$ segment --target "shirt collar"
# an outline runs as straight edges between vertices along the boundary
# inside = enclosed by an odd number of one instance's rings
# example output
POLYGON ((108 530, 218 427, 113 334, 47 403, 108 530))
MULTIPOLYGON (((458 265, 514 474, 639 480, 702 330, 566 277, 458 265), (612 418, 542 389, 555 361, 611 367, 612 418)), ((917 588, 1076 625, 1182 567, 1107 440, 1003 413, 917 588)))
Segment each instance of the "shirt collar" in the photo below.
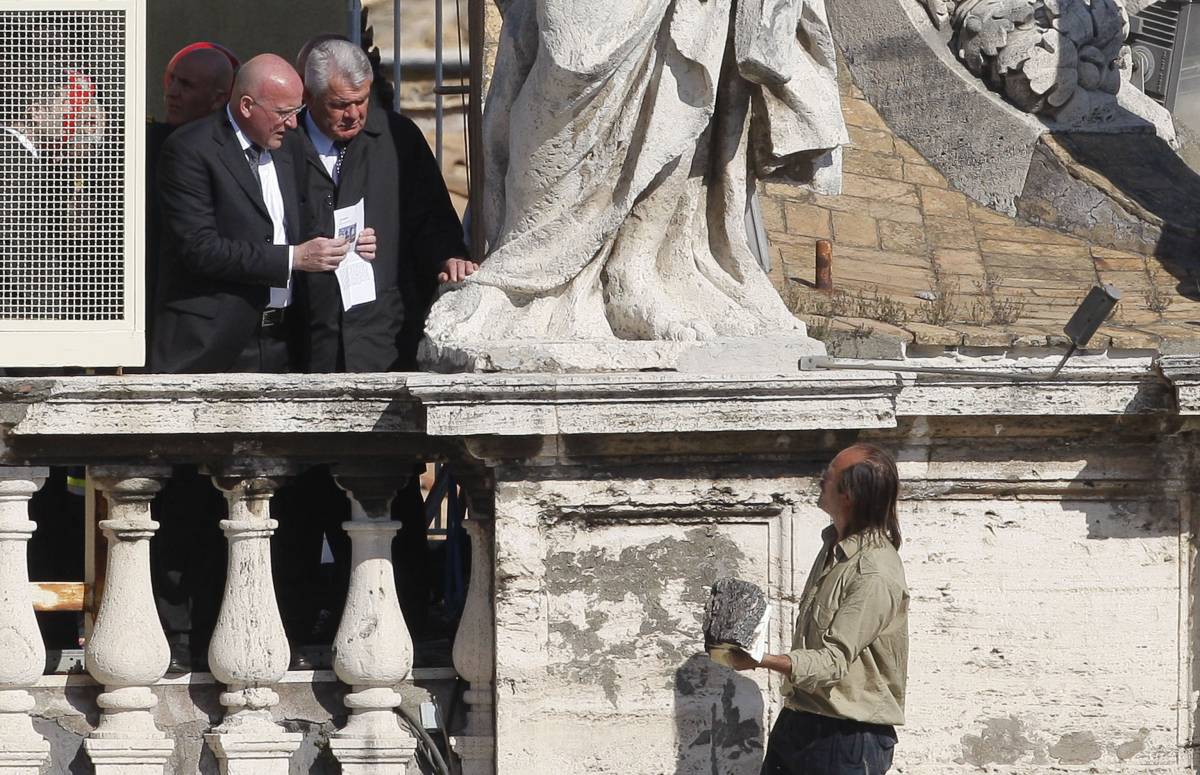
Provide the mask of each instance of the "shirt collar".
POLYGON ((242 149, 244 151, 252 146, 252 143, 242 130, 234 119, 228 103, 226 106, 226 114, 242 149))
POLYGON ((334 145, 334 141, 326 136, 315 123, 312 118, 310 112, 305 111, 305 124, 310 139, 319 155, 324 156, 330 156, 337 155, 334 145))
POLYGON ((0 130, 8 133, 14 137, 20 145, 21 145, 35 158, 39 158, 40 154, 37 148, 28 137, 10 127, 0 126, 0 130))
POLYGON ((826 546, 831 548, 835 559, 840 562, 849 560, 861 551, 867 541, 874 540, 874 537, 863 533, 856 533, 838 541, 836 527, 830 524, 821 534, 826 546))

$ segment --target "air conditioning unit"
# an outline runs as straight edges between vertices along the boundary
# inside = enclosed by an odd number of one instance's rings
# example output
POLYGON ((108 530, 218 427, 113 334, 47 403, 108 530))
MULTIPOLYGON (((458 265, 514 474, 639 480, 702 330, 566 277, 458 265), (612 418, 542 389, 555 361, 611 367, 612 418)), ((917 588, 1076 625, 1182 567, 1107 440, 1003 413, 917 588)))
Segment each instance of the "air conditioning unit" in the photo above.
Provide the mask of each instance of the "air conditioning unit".
POLYGON ((1165 0, 1147 7, 1131 18, 1131 32, 1128 40, 1133 58, 1131 82, 1173 113, 1200 98, 1200 12, 1190 3, 1165 0))
POLYGON ((0 368, 141 365, 145 359, 143 274, 145 230, 144 69, 141 42, 145 40, 145 0, 5 0, 0 6, 0 368))

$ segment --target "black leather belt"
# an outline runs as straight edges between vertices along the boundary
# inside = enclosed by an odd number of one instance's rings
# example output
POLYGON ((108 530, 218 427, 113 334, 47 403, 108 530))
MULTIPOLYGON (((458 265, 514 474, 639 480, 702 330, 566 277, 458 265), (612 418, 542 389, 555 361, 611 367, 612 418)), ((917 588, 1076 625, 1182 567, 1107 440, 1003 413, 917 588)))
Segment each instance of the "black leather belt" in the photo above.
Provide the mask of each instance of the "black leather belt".
POLYGON ((263 311, 261 319, 261 327, 266 328, 284 323, 286 319, 287 308, 269 308, 263 311))

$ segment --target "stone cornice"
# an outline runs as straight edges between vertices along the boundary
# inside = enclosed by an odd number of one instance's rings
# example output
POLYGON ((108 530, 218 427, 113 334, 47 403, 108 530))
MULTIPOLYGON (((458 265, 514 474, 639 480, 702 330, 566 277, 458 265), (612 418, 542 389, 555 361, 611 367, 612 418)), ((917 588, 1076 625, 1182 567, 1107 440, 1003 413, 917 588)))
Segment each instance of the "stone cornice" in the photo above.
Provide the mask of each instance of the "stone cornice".
POLYGON ((1200 415, 1200 355, 1191 354, 1187 355, 1164 355, 1157 360, 1157 367, 1164 377, 1174 388, 1178 414, 1185 416, 1200 415))
POLYGON ((626 374, 500 375, 496 374, 412 375, 408 383, 411 393, 424 405, 429 435, 548 435, 700 432, 882 428, 894 426, 897 382, 892 375, 863 373, 833 378, 824 374, 804 374, 785 377, 717 376, 651 372, 626 374))
POLYGON ((1172 410, 1170 383, 1174 383, 1188 412, 1200 412, 1200 358, 1163 358, 1162 370, 1169 382, 1143 369, 1099 369, 1049 382, 1027 382, 998 369, 986 379, 898 375, 881 371, 800 372, 785 376, 703 375, 657 372, 590 374, 461 374, 136 376, 0 379, 0 432, 12 440, 52 437, 164 437, 184 435, 249 439, 266 434, 276 438, 338 434, 440 438, 483 436, 530 436, 880 429, 896 426, 896 416, 1011 416, 1164 414, 1172 410))
POLYGON ((229 435, 386 432, 395 433, 421 433, 420 408, 407 392, 403 374, 357 375, 154 375, 12 379, 0 379, 0 426, 7 426, 12 435, 229 435))
POLYGON ((1024 416, 1100 416, 1169 413, 1172 404, 1169 387, 1155 374, 1144 371, 1134 373, 1115 370, 1107 373, 1096 371, 1090 373, 1060 377, 1051 381, 1017 381, 1000 374, 994 379, 906 379, 897 397, 897 415, 902 416, 994 416, 1001 417, 1024 416))

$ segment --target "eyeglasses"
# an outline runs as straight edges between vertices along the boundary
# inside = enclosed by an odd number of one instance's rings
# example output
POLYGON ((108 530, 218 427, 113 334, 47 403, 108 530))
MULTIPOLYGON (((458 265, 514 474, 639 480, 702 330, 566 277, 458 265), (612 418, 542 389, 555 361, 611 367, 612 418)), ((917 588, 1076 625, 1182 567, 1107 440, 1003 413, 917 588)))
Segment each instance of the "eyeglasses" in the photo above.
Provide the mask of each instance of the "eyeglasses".
POLYGON ((256 105, 272 112, 276 114, 281 123, 287 121, 300 112, 304 106, 302 105, 292 108, 282 109, 270 108, 258 102, 252 98, 249 98, 252 105, 256 105))

